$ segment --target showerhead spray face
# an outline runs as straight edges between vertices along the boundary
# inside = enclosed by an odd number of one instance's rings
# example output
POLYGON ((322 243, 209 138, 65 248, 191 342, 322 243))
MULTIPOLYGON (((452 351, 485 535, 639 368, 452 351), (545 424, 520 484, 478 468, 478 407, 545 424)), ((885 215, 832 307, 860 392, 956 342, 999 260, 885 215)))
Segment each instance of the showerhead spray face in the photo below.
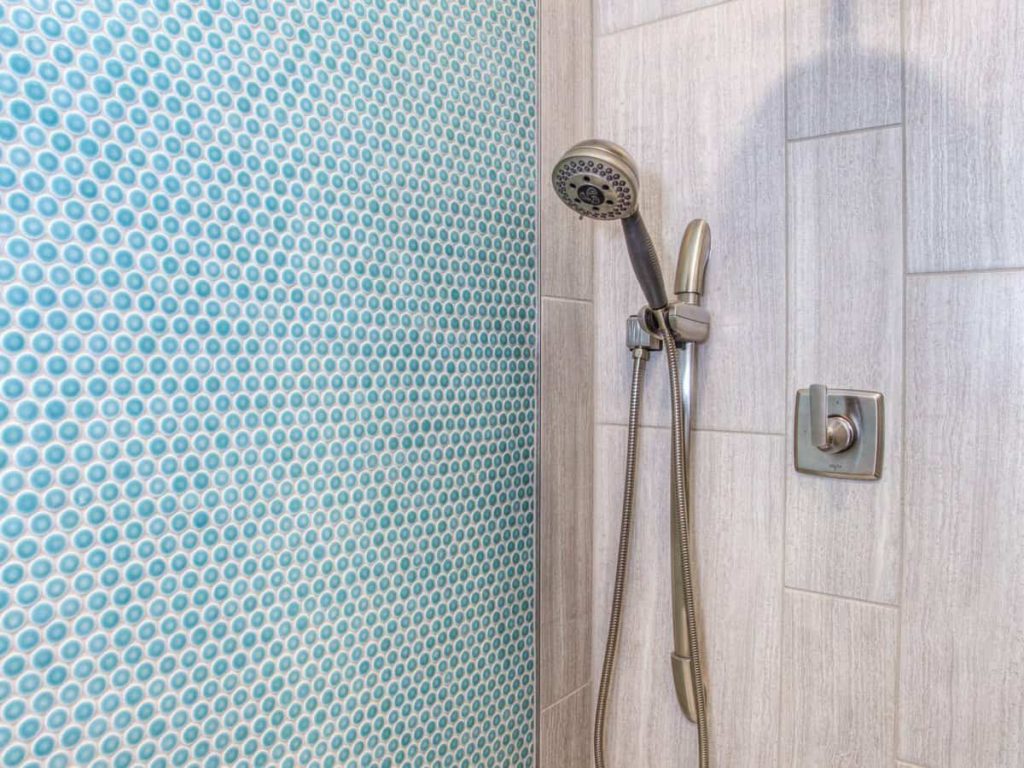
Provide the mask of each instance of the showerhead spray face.
POLYGON ((554 167, 552 174, 552 182, 557 193, 564 203, 582 216, 604 220, 624 219, 637 210, 639 186, 635 163, 623 148, 609 141, 593 139, 576 144, 567 151, 554 167))
POLYGON ((552 172, 552 182, 556 192, 563 203, 581 216, 602 220, 621 220, 632 266, 651 309, 662 309, 668 304, 658 256, 638 210, 639 184, 636 164, 624 148, 607 140, 591 139, 579 143, 570 148, 556 164, 552 172))

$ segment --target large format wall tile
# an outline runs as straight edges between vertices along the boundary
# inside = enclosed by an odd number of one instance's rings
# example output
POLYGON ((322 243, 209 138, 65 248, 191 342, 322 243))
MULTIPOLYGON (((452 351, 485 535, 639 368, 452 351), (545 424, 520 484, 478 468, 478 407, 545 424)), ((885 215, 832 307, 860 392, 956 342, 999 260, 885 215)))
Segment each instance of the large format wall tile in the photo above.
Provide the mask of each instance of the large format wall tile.
MULTIPOLYGON (((713 246, 704 301, 713 315, 710 340, 702 347, 696 424, 702 428, 784 433, 785 251, 783 18, 781 0, 738 0, 603 38, 597 41, 597 77, 604 107, 595 114, 596 133, 623 144, 639 161, 641 181, 641 206, 662 257, 667 284, 671 286, 679 240, 689 219, 702 216, 711 222, 713 246)), ((625 423, 631 359, 624 348, 624 318, 644 303, 631 271, 618 225, 596 222, 595 300, 596 304, 595 400, 598 422, 625 423)), ((661 355, 648 379, 645 423, 667 425, 669 400, 661 355)))
POLYGON ((1024 265, 1024 126, 1024 46, 1019 45, 1024 32, 1024 17, 1018 0, 906 0, 906 101, 908 216, 908 263, 911 271, 965 270, 1024 265))
MULTIPOLYGON (((885 458, 880 481, 835 480, 796 473, 790 460, 787 489, 786 578, 790 586, 884 602, 895 602, 898 596, 901 475, 903 276, 902 239, 902 134, 898 127, 793 143, 789 154, 790 342, 789 393, 816 382, 837 388, 876 390, 885 395, 885 458)), ((793 398, 789 398, 790 432, 792 437, 793 398)))
POLYGON ((591 730, 592 721, 591 686, 587 685, 540 712, 539 768, 590 768, 592 759, 591 730))
POLYGON ((594 0, 597 7, 599 33, 605 34, 714 5, 724 0, 594 0))
POLYGON ((900 757, 935 768, 1024 765, 1024 566, 1024 452, 1017 437, 1024 429, 1024 273, 995 273, 979 275, 911 277, 908 294, 906 492, 900 724, 900 757))
MULTIPOLYGON (((779 694, 782 604, 783 488, 782 474, 786 455, 783 437, 694 432, 691 481, 701 608, 706 620, 709 696, 715 764, 724 768, 757 768, 777 765, 779 715, 775 703, 779 694)), ((666 768, 678 764, 678 760, 665 763, 666 768)))
POLYGON ((900 0, 787 0, 787 131, 790 139, 895 123, 901 120, 901 82, 900 0))
MULTIPOLYGON (((782 475, 783 437, 696 432, 693 445, 693 508, 701 609, 705 618, 705 644, 715 765, 748 768, 775 765, 778 723, 779 661, 781 625, 782 475)), ((649 768, 670 768, 696 754, 696 730, 683 716, 676 701, 669 662, 671 647, 669 505, 669 431, 644 427, 640 433, 636 517, 625 598, 622 637, 610 709, 609 764, 649 768)), ((597 426, 594 594, 594 681, 598 679, 604 648, 619 529, 626 428, 622 426, 597 426)))
POLYGON ((591 392, 591 303, 544 298, 542 302, 542 360, 540 492, 539 633, 540 707, 545 707, 580 687, 590 676, 592 505, 592 475, 593 414, 591 392))
POLYGON ((782 697, 781 768, 860 768, 892 766, 894 762, 897 656, 897 611, 893 608, 787 589, 785 598, 782 697))
MULTIPOLYGON (((632 543, 624 597, 622 628, 610 702, 607 751, 609 765, 631 764, 640 768, 662 768, 666 754, 686 755, 696 748, 695 734, 675 704, 669 657, 671 642, 668 493, 669 447, 667 431, 642 429, 638 441, 638 459, 641 470, 637 477, 632 543)), ((621 516, 626 438, 624 426, 595 426, 595 485, 592 678, 596 697, 607 632, 621 516)))
POLYGON ((539 172, 538 205, 540 220, 540 285, 542 295, 575 298, 590 298, 592 290, 593 226, 582 220, 558 200, 550 181, 550 173, 557 159, 573 144, 591 136, 591 83, 593 47, 591 12, 591 0, 538 0, 539 57, 538 80, 540 167, 539 172))

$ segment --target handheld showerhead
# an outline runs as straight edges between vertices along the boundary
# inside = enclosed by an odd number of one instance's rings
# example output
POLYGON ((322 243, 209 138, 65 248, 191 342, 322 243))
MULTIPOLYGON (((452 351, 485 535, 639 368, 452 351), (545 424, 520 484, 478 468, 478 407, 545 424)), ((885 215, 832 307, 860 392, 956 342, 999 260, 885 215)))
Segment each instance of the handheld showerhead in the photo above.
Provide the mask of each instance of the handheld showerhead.
POLYGON ((557 193, 564 203, 582 216, 604 220, 623 219, 635 212, 637 208, 639 185, 635 162, 623 148, 611 142, 597 139, 591 139, 576 144, 568 150, 556 164, 552 173, 552 182, 557 193))
POLYGON ((552 172, 552 182, 556 192, 563 203, 583 217, 605 220, 621 219, 628 250, 634 271, 651 309, 663 309, 668 303, 658 256, 638 210, 639 190, 638 174, 635 162, 622 147, 607 140, 591 139, 579 143, 570 148, 556 164, 552 172))

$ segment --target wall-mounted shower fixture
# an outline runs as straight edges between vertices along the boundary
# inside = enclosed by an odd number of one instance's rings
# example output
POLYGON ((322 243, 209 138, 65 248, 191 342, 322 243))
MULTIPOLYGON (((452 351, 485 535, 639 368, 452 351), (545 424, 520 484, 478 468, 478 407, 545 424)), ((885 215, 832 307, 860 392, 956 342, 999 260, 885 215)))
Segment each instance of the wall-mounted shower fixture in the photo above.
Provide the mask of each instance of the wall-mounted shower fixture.
POLYGON ((655 310, 664 308, 668 302, 657 253, 639 211, 639 181, 635 162, 623 148, 607 140, 590 139, 579 143, 570 148, 556 164, 552 172, 552 182, 556 192, 565 204, 581 216, 602 220, 621 220, 628 252, 633 268, 650 308, 655 310))
POLYGON ((875 480, 881 476, 884 441, 884 398, 880 393, 874 392, 838 389, 829 389, 824 385, 816 384, 798 391, 795 405, 794 452, 795 468, 800 472, 838 478, 875 480))
POLYGON ((705 273, 710 253, 711 241, 710 226, 702 219, 695 219, 689 223, 684 233, 679 250, 674 285, 675 302, 670 305, 668 311, 669 324, 678 343, 690 342, 701 343, 707 339, 710 326, 709 312, 701 306, 705 273))
POLYGON ((704 281, 711 248, 711 236, 709 224, 702 219, 695 219, 689 223, 682 238, 677 258, 677 266, 674 282, 674 292, 679 302, 699 305, 704 292, 704 281))
POLYGON ((652 351, 664 350, 668 367, 671 396, 671 543, 674 556, 671 577, 673 604, 673 651, 669 659, 679 702, 686 716, 698 724, 698 768, 709 768, 710 757, 706 688, 704 683, 695 576, 691 557, 692 535, 688 482, 689 435, 696 364, 696 345, 707 338, 710 323, 707 311, 700 306, 705 272, 710 251, 710 227, 702 220, 691 221, 682 239, 674 286, 677 301, 669 305, 657 253, 638 210, 639 184, 636 164, 624 149, 606 140, 591 139, 572 146, 553 168, 552 183, 561 200, 580 215, 601 220, 621 220, 631 264, 649 305, 627 321, 627 345, 634 359, 627 427, 626 465, 620 535, 607 640, 598 693, 594 735, 594 755, 596 768, 605 768, 605 724, 619 635, 631 532, 637 457, 637 431, 645 362, 652 351), (680 373, 679 348, 683 350, 680 373))
MULTIPOLYGON (((681 369, 684 447, 686 457, 690 457, 690 442, 697 370, 697 345, 707 340, 710 324, 710 314, 700 304, 704 291, 704 279, 711 248, 710 225, 701 218, 689 222, 681 241, 673 289, 677 300, 670 305, 667 315, 668 322, 681 349, 681 369)), ((698 723, 697 690, 698 682, 694 674, 693 643, 689 630, 686 585, 682 582, 682 568, 672 568, 672 585, 673 646, 670 661, 677 700, 688 719, 698 723)), ((671 538, 673 552, 680 551, 680 516, 676 513, 672 515, 671 538)), ((685 491, 689 500, 689 487, 685 491)), ((706 699, 706 689, 701 693, 706 699)))

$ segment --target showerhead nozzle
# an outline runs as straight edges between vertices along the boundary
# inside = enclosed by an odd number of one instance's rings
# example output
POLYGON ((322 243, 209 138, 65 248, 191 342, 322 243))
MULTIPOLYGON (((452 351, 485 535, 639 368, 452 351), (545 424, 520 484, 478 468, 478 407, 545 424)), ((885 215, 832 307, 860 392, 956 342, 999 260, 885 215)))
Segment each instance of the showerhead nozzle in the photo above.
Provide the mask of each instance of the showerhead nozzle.
POLYGON ((602 220, 621 220, 627 247, 634 271, 651 309, 663 309, 668 303, 656 250, 638 211, 639 183, 636 164, 626 150, 611 141, 590 138, 571 147, 556 164, 552 172, 552 183, 560 199, 571 209, 582 216, 602 220))
POLYGON ((603 220, 625 219, 637 211, 639 186, 636 164, 625 149, 612 142, 599 139, 591 139, 576 144, 568 150, 556 164, 552 172, 552 182, 557 194, 566 205, 582 216, 603 220))

